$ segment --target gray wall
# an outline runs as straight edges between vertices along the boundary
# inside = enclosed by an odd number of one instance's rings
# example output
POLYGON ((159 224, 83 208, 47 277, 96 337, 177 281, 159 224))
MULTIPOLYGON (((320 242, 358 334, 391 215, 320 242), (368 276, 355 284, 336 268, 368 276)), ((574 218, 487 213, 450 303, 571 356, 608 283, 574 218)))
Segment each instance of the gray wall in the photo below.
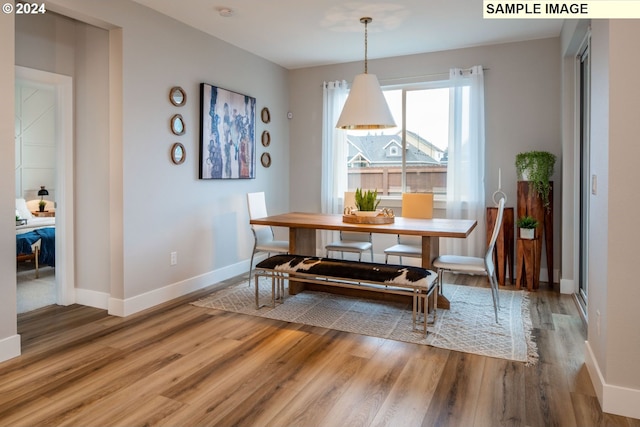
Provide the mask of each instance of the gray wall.
POLYGON ((0 299, 2 306, 0 313, 0 361, 14 357, 20 354, 20 338, 17 334, 16 311, 16 276, 15 247, 15 225, 7 219, 14 215, 15 207, 15 188, 14 181, 15 159, 14 136, 15 128, 14 123, 15 117, 13 113, 14 105, 15 68, 14 27, 13 14, 4 14, 0 15, 0 91, 4 94, 3 101, 0 105, 0 150, 2 154, 0 158, 0 218, 5 218, 0 224, 0 290, 0 299))
POLYGON ((576 242, 575 251, 565 245, 562 272, 564 287, 574 289, 578 282, 577 272, 578 198, 579 179, 576 157, 579 148, 575 131, 575 59, 578 46, 590 31, 591 41, 591 93, 590 174, 597 176, 597 192, 588 197, 588 297, 586 315, 588 322, 588 332, 584 358, 598 399, 605 412, 640 418, 640 408, 637 404, 640 387, 640 370, 637 361, 640 356, 640 337, 637 330, 640 314, 636 307, 640 292, 636 284, 637 243, 640 237, 639 233, 631 224, 640 204, 634 184, 638 173, 637 162, 639 147, 634 143, 640 130, 637 118, 640 107, 638 86, 630 84, 639 65, 638 57, 628 54, 640 35, 640 22, 632 20, 567 21, 563 28, 563 150, 565 155, 564 170, 563 207, 564 211, 562 235, 563 242, 576 242))
MULTIPOLYGON (((15 59, 17 64, 73 76, 75 96, 75 148, 76 286, 87 304, 95 301, 95 306, 108 305, 111 313, 124 315, 140 310, 247 270, 253 239, 248 223, 245 193, 266 190, 268 209, 274 213, 289 209, 288 187, 281 185, 289 179, 288 106, 288 71, 280 67, 133 2, 122 0, 108 2, 61 0, 47 3, 48 10, 93 24, 87 25, 50 13, 36 21, 28 17, 18 20, 15 39, 18 52, 15 59), (256 97, 258 111, 265 106, 270 108, 272 121, 267 125, 257 120, 256 135, 268 128, 273 138, 269 150, 273 161, 269 170, 256 163, 256 180, 198 180, 199 85, 202 81, 256 97), (177 84, 187 91, 187 106, 175 108, 168 100, 169 89, 177 84), (178 167, 170 162, 169 149, 175 141, 186 146, 186 162, 178 167), (186 134, 178 137, 169 132, 169 118, 176 113, 182 114, 186 123, 186 134), (178 252, 178 265, 170 267, 170 252, 178 252)), ((13 118, 13 103, 2 103, 3 116, 13 118)), ((13 65, 3 66, 4 80, 13 80, 13 65)), ((2 39, 3 48, 14 46, 14 34, 11 30, 11 37, 2 39)), ((257 159, 265 150, 257 140, 257 159)), ((13 28, 13 15, 3 16, 13 28)), ((13 185, 14 179, 7 176, 1 181, 13 185)), ((16 297, 2 298, 12 304, 16 297)), ((14 232, 5 237, 14 242, 14 232)))
POLYGON ((108 31, 50 12, 42 15, 16 15, 16 65, 71 76, 74 81, 74 119, 75 123, 74 168, 78 178, 74 184, 76 233, 76 288, 108 294, 109 288, 109 263, 103 261, 109 259, 109 245, 104 243, 109 241, 109 227, 103 225, 109 223, 108 195, 109 191, 109 108, 109 74, 109 40, 108 31))

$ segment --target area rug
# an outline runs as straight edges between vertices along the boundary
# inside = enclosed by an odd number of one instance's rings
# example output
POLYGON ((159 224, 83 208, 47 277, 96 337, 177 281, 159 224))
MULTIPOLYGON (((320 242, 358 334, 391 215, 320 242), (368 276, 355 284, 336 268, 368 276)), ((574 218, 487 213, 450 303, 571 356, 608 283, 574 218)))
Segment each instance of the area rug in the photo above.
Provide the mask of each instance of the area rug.
MULTIPOLYGON (((447 310, 438 309, 435 323, 429 326, 426 339, 421 332, 413 330, 411 304, 356 298, 321 292, 305 291, 293 296, 286 295, 284 303, 272 307, 255 308, 255 290, 246 280, 217 291, 191 304, 197 306, 292 322, 406 342, 492 357, 534 364, 537 360, 537 348, 531 334, 532 325, 529 313, 528 294, 524 291, 500 290, 499 324, 495 322, 491 293, 489 288, 456 285, 446 284, 444 295, 449 299, 451 308, 447 310)), ((271 293, 270 279, 261 278, 260 289, 260 303, 270 303, 271 293)))

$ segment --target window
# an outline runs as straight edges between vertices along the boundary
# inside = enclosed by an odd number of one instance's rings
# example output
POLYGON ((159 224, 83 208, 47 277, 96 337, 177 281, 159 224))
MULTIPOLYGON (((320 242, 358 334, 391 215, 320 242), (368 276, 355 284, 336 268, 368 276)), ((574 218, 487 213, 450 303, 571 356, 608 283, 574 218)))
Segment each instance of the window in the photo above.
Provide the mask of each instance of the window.
POLYGON ((384 94, 398 127, 379 131, 347 131, 348 152, 347 157, 348 191, 353 191, 357 188, 376 190, 382 195, 399 195, 403 192, 433 192, 436 196, 446 194, 450 104, 450 89, 447 81, 383 89, 384 94))
MULTIPOLYGON (((403 192, 434 192, 436 200, 440 200, 448 218, 482 218, 485 213, 484 167, 485 163, 484 70, 480 64, 467 69, 450 68, 448 80, 382 88, 399 127, 384 131, 345 131, 336 129, 335 125, 347 95, 346 82, 328 82, 323 87, 323 145, 321 199, 322 212, 339 214, 342 210, 342 198, 345 191, 353 191, 357 188, 376 190, 383 196, 398 196, 403 192), (391 148, 395 143, 400 156, 393 156, 391 148)), ((484 221, 480 221, 475 232, 466 239, 443 239, 440 246, 444 251, 459 255, 482 256, 486 245, 484 221)))

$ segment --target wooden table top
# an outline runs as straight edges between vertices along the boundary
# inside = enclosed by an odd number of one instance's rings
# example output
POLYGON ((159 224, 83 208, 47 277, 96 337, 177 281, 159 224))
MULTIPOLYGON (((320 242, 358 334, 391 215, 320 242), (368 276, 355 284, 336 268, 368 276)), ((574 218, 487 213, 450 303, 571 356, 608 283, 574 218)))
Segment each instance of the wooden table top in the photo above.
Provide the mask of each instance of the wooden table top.
POLYGON ((283 227, 348 231, 368 232, 386 234, 396 234, 441 237, 466 238, 477 225, 477 221, 461 219, 418 219, 395 217, 393 224, 356 224, 343 222, 343 216, 339 214, 328 214, 296 212, 292 212, 250 220, 251 224, 283 227))

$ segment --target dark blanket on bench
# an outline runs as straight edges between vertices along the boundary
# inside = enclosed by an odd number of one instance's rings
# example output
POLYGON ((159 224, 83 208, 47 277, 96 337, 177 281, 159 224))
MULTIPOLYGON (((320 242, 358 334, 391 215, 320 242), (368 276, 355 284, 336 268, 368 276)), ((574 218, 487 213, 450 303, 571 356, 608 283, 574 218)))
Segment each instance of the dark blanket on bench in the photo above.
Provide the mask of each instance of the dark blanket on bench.
POLYGON ((423 268, 410 266, 387 264, 382 264, 317 257, 289 255, 275 255, 257 264, 257 268, 286 272, 293 272, 355 280, 363 280, 382 283, 395 284, 401 286, 417 286, 429 289, 427 277, 434 273, 423 268))
POLYGON ((24 254, 31 254, 32 252, 31 245, 41 239, 41 245, 38 263, 45 265, 55 266, 55 227, 45 227, 28 232, 16 235, 16 251, 17 255, 24 254))

